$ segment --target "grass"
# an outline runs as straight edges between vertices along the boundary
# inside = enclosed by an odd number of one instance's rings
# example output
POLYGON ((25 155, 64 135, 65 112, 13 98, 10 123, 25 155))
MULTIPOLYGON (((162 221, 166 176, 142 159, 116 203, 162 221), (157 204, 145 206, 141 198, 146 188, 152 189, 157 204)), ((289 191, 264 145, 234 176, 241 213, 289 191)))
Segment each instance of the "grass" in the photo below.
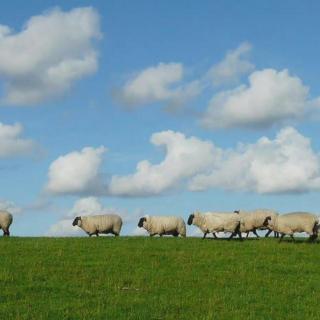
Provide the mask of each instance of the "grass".
POLYGON ((280 244, 274 239, 249 240, 242 242, 238 241, 163 238, 125 237, 114 238, 108 237, 97 238, 0 238, 1 261, 0 266, 0 319, 176 319, 319 319, 320 249, 319 244, 311 244, 300 241, 296 243, 284 242, 280 244))

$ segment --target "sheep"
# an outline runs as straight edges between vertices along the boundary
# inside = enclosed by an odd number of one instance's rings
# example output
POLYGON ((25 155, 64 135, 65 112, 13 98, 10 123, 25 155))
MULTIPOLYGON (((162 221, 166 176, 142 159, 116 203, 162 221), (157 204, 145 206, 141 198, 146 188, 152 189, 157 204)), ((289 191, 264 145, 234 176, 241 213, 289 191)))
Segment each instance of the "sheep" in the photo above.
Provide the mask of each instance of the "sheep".
MULTIPOLYGON (((259 236, 256 231, 256 230, 269 228, 268 227, 264 225, 265 219, 269 216, 273 218, 278 214, 275 211, 266 209, 256 209, 258 210, 248 211, 243 211, 237 210, 233 212, 237 214, 238 214, 241 220, 241 224, 240 231, 248 234, 245 236, 248 238, 249 233, 252 232, 256 235, 257 239, 259 236)), ((270 228, 266 236, 269 236, 270 232, 270 228)), ((276 237, 276 233, 275 231, 275 235, 276 237)))
POLYGON ((121 229, 122 225, 122 221, 121 217, 115 214, 106 214, 104 215, 82 216, 77 216, 74 220, 72 224, 73 226, 77 226, 83 229, 90 237, 93 235, 99 236, 99 233, 103 233, 106 234, 110 233, 116 235, 114 236, 119 236, 121 229))
POLYGON ((3 236, 10 236, 9 228, 12 223, 13 219, 13 218, 12 214, 7 211, 0 210, 0 229, 4 230, 3 231, 3 236))
POLYGON ((201 229, 203 233, 203 240, 208 233, 212 233, 215 238, 217 238, 215 232, 231 232, 229 239, 233 238, 237 233, 242 241, 242 237, 240 231, 240 218, 238 214, 230 213, 206 212, 207 213, 195 212, 189 216, 188 221, 188 225, 194 224, 201 229))
POLYGON ((175 237, 181 236, 186 238, 186 226, 184 221, 181 217, 169 216, 150 216, 146 215, 146 216, 140 218, 138 223, 138 227, 146 229, 151 237, 155 235, 160 235, 161 238, 163 234, 164 235, 172 235, 175 237))
POLYGON ((295 240, 293 236, 295 232, 306 232, 310 236, 309 239, 310 241, 314 241, 318 238, 319 219, 316 215, 306 212, 293 212, 288 214, 279 215, 274 218, 270 216, 266 217, 264 224, 273 230, 279 232, 281 236, 279 241, 280 243, 285 235, 290 235, 294 242, 295 240))

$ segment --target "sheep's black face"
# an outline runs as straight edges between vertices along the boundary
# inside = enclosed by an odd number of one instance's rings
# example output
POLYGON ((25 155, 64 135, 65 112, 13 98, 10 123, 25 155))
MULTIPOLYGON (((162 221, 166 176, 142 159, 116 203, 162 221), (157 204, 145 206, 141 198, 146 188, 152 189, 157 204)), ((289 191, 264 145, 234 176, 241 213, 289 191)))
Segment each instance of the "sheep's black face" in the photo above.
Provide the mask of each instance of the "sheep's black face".
POLYGON ((138 227, 141 227, 139 228, 143 227, 143 223, 147 220, 145 219, 147 218, 144 217, 140 218, 140 219, 138 223, 138 227))
POLYGON ((234 213, 239 214, 240 212, 240 210, 234 210, 234 213))
POLYGON ((74 226, 78 225, 78 221, 81 221, 81 217, 76 217, 73 222, 72 225, 74 226))
POLYGON ((267 216, 269 217, 266 217, 265 222, 264 220, 263 226, 267 227, 269 225, 269 221, 271 221, 271 216, 267 216))
POLYGON ((187 223, 189 224, 187 225, 191 225, 193 223, 194 215, 195 214, 191 214, 188 219, 187 223))

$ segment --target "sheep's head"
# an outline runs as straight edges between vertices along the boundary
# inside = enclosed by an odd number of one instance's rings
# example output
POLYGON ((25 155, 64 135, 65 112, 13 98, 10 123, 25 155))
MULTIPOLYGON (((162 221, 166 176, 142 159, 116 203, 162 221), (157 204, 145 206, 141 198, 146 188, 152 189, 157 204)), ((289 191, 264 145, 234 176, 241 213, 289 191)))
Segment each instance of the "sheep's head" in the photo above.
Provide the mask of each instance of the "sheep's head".
POLYGON ((138 227, 141 228, 143 227, 144 222, 146 222, 147 218, 146 217, 142 217, 142 219, 141 217, 138 223, 138 227))
POLYGON ((270 225, 271 217, 272 216, 267 216, 269 217, 266 217, 263 223, 263 226, 268 227, 270 225))
POLYGON ((190 225, 193 223, 194 215, 195 214, 190 214, 190 215, 187 222, 189 226, 190 225))
POLYGON ((234 210, 234 213, 239 214, 240 212, 240 210, 234 210))
POLYGON ((73 226, 77 226, 76 225, 80 227, 81 225, 81 216, 80 218, 79 216, 75 218, 72 224, 73 226))

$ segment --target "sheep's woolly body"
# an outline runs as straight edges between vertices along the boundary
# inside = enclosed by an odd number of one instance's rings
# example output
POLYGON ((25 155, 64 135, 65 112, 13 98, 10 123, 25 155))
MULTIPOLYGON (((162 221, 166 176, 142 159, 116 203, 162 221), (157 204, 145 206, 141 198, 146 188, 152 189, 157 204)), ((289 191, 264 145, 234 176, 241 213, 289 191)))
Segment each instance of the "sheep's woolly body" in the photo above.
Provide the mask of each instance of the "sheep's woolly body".
POLYGON ((81 216, 81 223, 79 226, 86 232, 90 235, 94 234, 105 233, 105 234, 112 233, 116 235, 119 235, 121 230, 122 224, 122 220, 120 216, 113 214, 109 214, 105 215, 83 216, 81 216))
POLYGON ((208 233, 225 232, 230 232, 234 233, 239 225, 240 221, 239 215, 234 213, 209 212, 203 213, 197 212, 193 214, 194 216, 192 223, 200 228, 204 234, 208 233))
POLYGON ((317 227, 319 223, 319 218, 315 215, 310 213, 304 212, 292 212, 294 213, 289 213, 277 216, 274 220, 271 219, 269 223, 272 229, 284 235, 292 235, 295 233, 305 232, 311 236, 317 234, 317 227))
POLYGON ((9 230, 9 228, 12 223, 13 219, 12 214, 6 211, 0 211, 0 229, 2 229, 4 235, 10 235, 9 230))
POLYGON ((241 220, 241 224, 240 231, 243 232, 247 232, 254 231, 257 229, 266 229, 266 227, 264 224, 265 220, 269 215, 273 220, 278 215, 275 211, 266 209, 257 209, 259 210, 249 211, 241 211, 239 212, 239 216, 241 220))
POLYGON ((146 219, 143 223, 143 227, 147 230, 150 235, 176 235, 174 236, 180 235, 183 237, 187 236, 186 235, 186 227, 185 223, 181 217, 169 216, 147 216, 146 219))

